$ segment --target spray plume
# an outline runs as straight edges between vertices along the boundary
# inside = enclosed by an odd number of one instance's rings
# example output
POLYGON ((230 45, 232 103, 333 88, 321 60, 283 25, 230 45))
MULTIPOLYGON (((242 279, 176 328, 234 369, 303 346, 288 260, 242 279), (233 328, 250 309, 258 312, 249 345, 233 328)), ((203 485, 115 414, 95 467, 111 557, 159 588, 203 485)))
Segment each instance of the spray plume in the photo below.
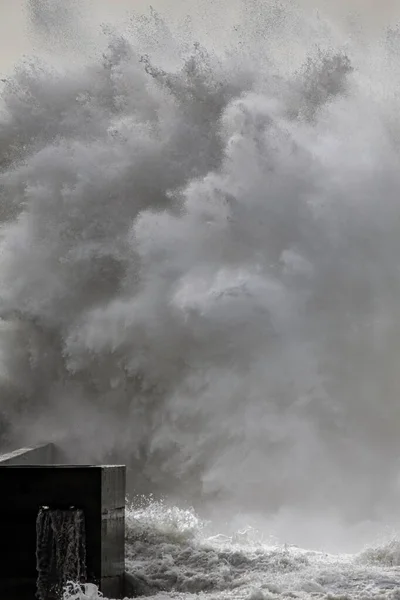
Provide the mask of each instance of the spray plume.
MULTIPOLYGON (((243 509, 273 512, 288 507, 337 511, 348 518, 381 514, 398 501, 400 294, 398 65, 399 42, 395 28, 368 45, 368 54, 320 17, 310 18, 297 5, 249 1, 224 50, 192 42, 185 25, 174 31, 157 13, 132 20, 124 33, 105 28, 106 52, 70 69, 33 60, 20 64, 3 86, 0 128, 1 257, 0 282, 2 379, 0 398, 4 443, 58 442, 77 461, 101 461, 113 456, 130 464, 137 491, 158 490, 190 499, 201 497, 243 509)), ((43 25, 44 17, 33 0, 33 15, 43 25)))

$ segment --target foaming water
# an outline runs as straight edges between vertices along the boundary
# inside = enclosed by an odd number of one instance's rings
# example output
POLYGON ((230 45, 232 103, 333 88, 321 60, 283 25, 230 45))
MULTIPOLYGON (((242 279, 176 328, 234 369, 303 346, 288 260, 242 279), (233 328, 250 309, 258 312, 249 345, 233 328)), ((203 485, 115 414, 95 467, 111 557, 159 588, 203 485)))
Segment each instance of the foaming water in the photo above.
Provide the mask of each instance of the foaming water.
MULTIPOLYGON (((187 511, 160 501, 144 500, 130 506, 127 511, 126 549, 126 567, 134 595, 155 598, 181 598, 187 600, 200 597, 213 599, 232 598, 262 600, 293 598, 365 599, 396 600, 400 591, 399 542, 395 539, 388 539, 382 544, 354 554, 332 554, 307 550, 272 539, 268 533, 249 527, 233 531, 230 535, 219 533, 211 522, 205 522, 191 509, 187 511)), ((97 600, 98 592, 91 586, 84 595, 71 587, 70 592, 65 594, 65 600, 97 600)))
MULTIPOLYGON (((190 18, 172 27, 156 13, 127 20, 123 29, 106 27, 92 39, 90 27, 78 62, 66 61, 65 56, 85 29, 69 3, 64 27, 73 41, 55 48, 53 60, 26 59, 2 85, 0 133, 1 230, 0 235, 1 390, 2 438, 6 444, 56 440, 78 462, 118 460, 128 463, 131 491, 160 494, 188 503, 215 522, 237 519, 263 521, 291 543, 320 545, 335 532, 335 548, 350 534, 359 541, 397 523, 399 492, 400 419, 398 398, 400 207, 398 91, 400 38, 394 24, 379 37, 343 36, 341 28, 293 3, 253 1, 238 6, 237 24, 218 39, 215 32, 200 45, 190 18)), ((60 20, 40 2, 31 2, 36 37, 60 20)))

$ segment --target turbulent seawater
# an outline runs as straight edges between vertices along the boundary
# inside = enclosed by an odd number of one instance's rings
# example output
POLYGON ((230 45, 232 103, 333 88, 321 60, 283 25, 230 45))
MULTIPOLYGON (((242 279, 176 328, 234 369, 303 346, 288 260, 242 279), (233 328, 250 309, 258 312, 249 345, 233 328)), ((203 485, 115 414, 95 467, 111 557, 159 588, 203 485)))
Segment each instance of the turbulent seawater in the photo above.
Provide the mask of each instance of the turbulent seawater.
MULTIPOLYGON (((251 527, 236 530, 229 535, 218 533, 209 522, 202 522, 192 510, 184 510, 160 502, 144 501, 127 510, 127 551, 126 562, 127 572, 131 575, 136 594, 155 599, 208 600, 279 600, 283 599, 316 600, 397 600, 400 592, 400 541, 394 538, 355 554, 329 554, 280 543, 271 536, 251 527)), ((72 591, 65 595, 65 600, 97 600, 98 594, 95 588, 90 587, 86 595, 72 591)))
POLYGON ((84 3, 31 0, 29 16, 34 52, 1 81, 0 126, 0 434, 2 447, 55 440, 76 462, 120 461, 127 464, 129 497, 153 493, 156 500, 145 509, 132 509, 128 526, 128 564, 146 594, 206 594, 270 599, 275 596, 394 597, 400 593, 397 583, 398 546, 395 538, 400 518, 400 369, 400 120, 400 31, 394 18, 385 27, 371 4, 335 22, 312 10, 312 2, 238 1, 228 10, 205 1, 203 27, 189 14, 180 20, 160 16, 155 10, 98 27, 84 3), (382 543, 380 549, 360 554, 362 548, 382 543), (345 557, 314 552, 353 552, 345 557))

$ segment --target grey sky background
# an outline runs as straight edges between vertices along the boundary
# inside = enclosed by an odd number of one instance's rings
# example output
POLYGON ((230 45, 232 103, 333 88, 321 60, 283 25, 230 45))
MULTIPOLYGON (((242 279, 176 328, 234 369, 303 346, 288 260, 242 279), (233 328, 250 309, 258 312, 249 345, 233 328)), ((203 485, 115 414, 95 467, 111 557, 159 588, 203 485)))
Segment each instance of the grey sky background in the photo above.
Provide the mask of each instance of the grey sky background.
POLYGON ((15 60, 29 50, 29 42, 27 38, 25 29, 24 0, 0 0, 0 69, 8 68, 15 60))
POLYGON ((230 18, 234 18, 236 8, 241 0, 230 0, 227 8, 225 2, 193 0, 50 0, 0 0, 0 72, 9 72, 17 61, 31 53, 35 46, 35 41, 29 16, 30 12, 29 6, 33 4, 44 7, 49 5, 54 15, 57 4, 61 7, 60 12, 66 13, 69 7, 78 6, 80 11, 91 24, 94 29, 103 23, 112 23, 125 22, 131 13, 147 13, 151 6, 172 20, 182 20, 188 13, 192 17, 193 23, 203 29, 209 25, 210 30, 220 26, 219 16, 223 14, 225 25, 230 18))
MULTIPOLYGON (((78 6, 87 16, 94 27, 104 22, 116 22, 125 20, 129 11, 146 12, 151 5, 158 11, 173 19, 181 19, 190 13, 194 24, 200 27, 203 31, 208 28, 217 31, 222 24, 226 25, 234 21, 240 3, 251 4, 251 0, 78 0, 0 0, 0 72, 9 72, 14 64, 24 56, 31 53, 35 43, 32 34, 32 28, 29 22, 29 3, 43 6, 49 5, 53 11, 58 2, 64 12, 66 6, 78 6)), ((400 15, 400 2, 395 0, 337 0, 299 0, 306 10, 318 10, 328 14, 344 27, 345 17, 350 13, 357 14, 359 21, 367 35, 372 35, 384 25, 398 22, 400 15)), ((270 0, 265 0, 266 10, 270 0)))

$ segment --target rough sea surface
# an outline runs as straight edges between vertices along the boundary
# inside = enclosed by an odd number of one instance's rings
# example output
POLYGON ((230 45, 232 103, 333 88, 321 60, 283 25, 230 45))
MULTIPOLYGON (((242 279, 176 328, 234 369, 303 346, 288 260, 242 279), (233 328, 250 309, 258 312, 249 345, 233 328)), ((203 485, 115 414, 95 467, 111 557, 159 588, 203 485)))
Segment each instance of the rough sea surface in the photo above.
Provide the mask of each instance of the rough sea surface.
MULTIPOLYGON (((217 533, 210 522, 202 522, 192 510, 184 510, 158 502, 142 500, 142 505, 127 507, 127 543, 126 570, 132 577, 136 595, 155 599, 216 600, 278 600, 282 599, 317 600, 397 600, 400 594, 400 540, 393 538, 353 554, 333 553, 302 549, 296 546, 281 543, 259 530, 249 527, 227 534, 217 533)), ((64 595, 64 600, 98 600, 97 588, 90 586, 85 595, 72 589, 64 595)))

